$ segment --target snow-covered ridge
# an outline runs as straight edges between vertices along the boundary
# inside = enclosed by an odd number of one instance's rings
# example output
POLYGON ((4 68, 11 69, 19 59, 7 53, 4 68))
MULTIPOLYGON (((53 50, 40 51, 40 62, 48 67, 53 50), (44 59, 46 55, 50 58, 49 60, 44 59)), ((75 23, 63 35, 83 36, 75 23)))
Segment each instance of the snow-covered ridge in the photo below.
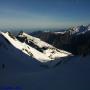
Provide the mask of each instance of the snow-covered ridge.
POLYGON ((20 42, 20 41, 15 38, 10 37, 9 33, 8 32, 6 33, 1 32, 1 33, 12 45, 16 48, 20 50, 24 53, 30 56, 31 56, 36 59, 42 62, 47 60, 51 60, 49 58, 42 53, 31 47, 25 43, 20 42))
POLYGON ((23 32, 18 35, 18 36, 20 39, 24 38, 26 38, 22 41, 25 42, 29 45, 31 45, 32 42, 35 46, 36 47, 38 47, 35 49, 39 48, 43 54, 44 54, 50 58, 50 59, 54 60, 58 58, 67 56, 71 54, 72 53, 67 52, 63 50, 60 50, 45 42, 40 39, 27 34, 23 32))
POLYGON ((50 45, 47 43, 39 39, 40 38, 33 37, 25 33, 23 33, 24 35, 25 36, 21 35, 17 36, 22 38, 27 36, 27 37, 28 43, 27 42, 23 41, 25 42, 22 42, 19 40, 13 35, 9 32, 3 33, 5 32, 0 32, 0 33, 11 45, 12 46, 19 50, 23 53, 29 56, 30 57, 34 58, 36 60, 45 64, 49 66, 53 66, 59 62, 61 60, 63 60, 62 57, 66 57, 70 55, 72 55, 72 54, 62 50, 60 50, 56 48, 51 45, 50 45), (43 51, 40 51, 34 47, 32 45, 28 44, 29 43, 31 42, 35 45, 40 49, 43 51))
POLYGON ((38 45, 40 47, 46 46, 49 47, 50 46, 51 48, 51 45, 45 42, 40 40, 40 39, 27 34, 23 32, 19 34, 18 37, 23 37, 21 38, 26 37, 27 37, 28 41, 29 43, 29 41, 33 42, 33 43, 38 45))
POLYGON ((8 39, 5 38, 2 34, 1 32, 0 35, 0 76, 2 71, 3 73, 2 69, 3 68, 1 67, 3 63, 5 66, 5 71, 9 73, 10 72, 18 72, 22 71, 20 72, 27 71, 25 72, 30 71, 31 72, 40 71, 44 68, 39 65, 43 65, 43 63, 42 63, 28 55, 22 52, 22 51, 11 44, 8 39))
POLYGON ((76 35, 80 34, 83 34, 89 31, 90 31, 90 25, 85 26, 83 25, 75 27, 74 27, 69 30, 71 34, 78 34, 76 35))

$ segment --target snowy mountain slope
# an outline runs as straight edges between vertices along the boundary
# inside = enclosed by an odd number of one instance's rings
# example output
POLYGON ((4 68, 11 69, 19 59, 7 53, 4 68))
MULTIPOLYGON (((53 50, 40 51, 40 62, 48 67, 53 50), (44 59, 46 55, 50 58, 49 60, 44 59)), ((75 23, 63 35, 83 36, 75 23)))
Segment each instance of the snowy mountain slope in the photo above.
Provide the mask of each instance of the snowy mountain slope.
MULTIPOLYGON (((31 45, 26 42, 21 42, 14 36, 10 33, 9 32, 5 33, 1 32, 1 34, 5 40, 15 48, 22 52, 23 53, 31 57, 36 59, 37 61, 38 63, 38 61, 42 63, 44 63, 39 66, 46 67, 51 67, 55 66, 55 65, 63 60, 63 57, 66 57, 71 55, 72 54, 65 51, 61 50, 60 50, 44 42, 37 38, 35 38, 31 36, 33 40, 31 40, 37 43, 35 45, 41 49, 42 50, 44 51, 42 52, 41 52, 34 47, 31 46, 33 45, 31 45)), ((12 53, 13 51, 14 50, 11 51, 12 53)), ((29 40, 28 42, 30 42, 29 40)), ((11 50, 11 48, 9 49, 11 50)), ((29 36, 28 37, 29 39, 29 36)))
POLYGON ((33 76, 33 77, 31 81, 29 79, 28 81, 28 76, 31 76, 33 75, 31 75, 30 74, 25 76, 27 77, 24 82, 21 79, 20 82, 21 80, 21 84, 19 85, 23 85, 26 83, 24 83, 26 81, 31 84, 30 85, 29 87, 27 84, 24 86, 22 87, 24 88, 32 90, 38 90, 36 89, 41 90, 90 90, 90 84, 89 86, 90 80, 90 56, 85 58, 79 57, 72 57, 68 63, 60 65, 56 68, 51 69, 51 71, 49 68, 49 70, 38 73, 35 75, 34 73, 33 76), (39 80, 39 84, 38 82, 39 80))
POLYGON ((12 87, 17 87, 17 86, 23 90, 90 90, 90 56, 84 57, 76 56, 72 56, 74 57, 69 58, 68 62, 63 63, 59 65, 55 68, 53 68, 39 72, 29 73, 31 72, 23 73, 16 73, 12 74, 10 73, 9 75, 5 76, 3 72, 2 75, 2 79, 0 76, 0 82, 1 86, 10 85, 12 87))
MULTIPOLYGON (((18 40, 17 39, 17 38, 10 33, 8 32, 6 33, 0 32, 4 39, 10 44, 12 44, 10 45, 17 49, 21 52, 27 55, 36 59, 37 61, 38 63, 38 61, 44 63, 39 66, 46 67, 52 67, 61 61, 60 60, 62 61, 63 59, 60 57, 66 57, 70 55, 71 55, 71 54, 62 50, 59 50, 52 46, 42 41, 40 41, 36 40, 36 39, 34 40, 38 42, 38 46, 39 46, 39 41, 41 43, 41 48, 43 45, 43 47, 48 49, 46 50, 47 49, 43 50, 44 52, 43 53, 36 49, 30 45, 26 44, 25 42, 21 42, 18 40), (54 58, 53 58, 51 57, 56 57, 54 58), (61 58, 61 59, 57 59, 60 58, 61 58), (55 58, 57 57, 59 58, 55 58)), ((13 49, 9 48, 9 51, 12 52, 13 52, 13 49)), ((18 57, 18 54, 16 51, 17 55, 18 57)))
MULTIPOLYGON (((22 88, 17 90, 90 90, 90 56, 70 56, 66 58, 64 56, 57 60, 46 60, 52 62, 52 61, 54 62, 49 65, 51 65, 54 63, 55 66, 47 69, 44 68, 39 65, 44 65, 37 60, 31 57, 31 53, 30 56, 29 53, 27 51, 23 51, 22 48, 26 49, 32 53, 33 51, 34 55, 36 54, 34 53, 42 55, 40 54, 42 53, 46 56, 47 55, 43 53, 44 51, 49 51, 49 53, 54 49, 50 49, 52 48, 56 49, 50 45, 49 48, 49 49, 44 50, 41 52, 32 47, 32 46, 26 44, 24 40, 24 43, 23 43, 18 40, 13 36, 9 33, 5 33, 1 32, 0 35, 0 89, 2 90, 6 90, 7 87, 8 89, 9 90, 11 87, 12 89, 16 87, 20 88, 22 88), (5 64, 5 68, 2 68, 2 64, 5 64), (60 62, 62 58, 62 60, 64 61, 60 62), (31 51, 31 49, 32 49, 34 50, 31 51), (28 46, 29 48, 27 48, 28 46), (28 49, 30 48, 30 50, 28 49), (36 50, 36 52, 34 51, 36 50), (48 50, 52 50, 50 51, 48 50)), ((41 43, 42 41, 36 42, 36 46, 42 48, 44 45, 44 48, 48 46, 43 44, 41 45, 40 43, 40 46, 38 45, 37 44, 37 43, 39 44, 39 42, 41 43)), ((63 52, 64 51, 62 51, 61 56, 63 52)), ((35 40, 37 41, 36 38, 35 40)), ((34 43, 33 41, 32 43, 34 43)), ((59 50, 55 50, 57 51, 59 50)))
POLYGON ((40 62, 44 62, 45 60, 45 62, 51 60, 51 59, 42 53, 35 49, 31 47, 25 43, 23 43, 18 40, 14 37, 11 36, 10 33, 6 32, 8 33, 5 33, 1 32, 1 33, 12 45, 16 48, 20 50, 24 53, 30 56, 31 56, 36 59, 40 61, 40 62))
POLYGON ((1 69, 3 68, 1 67, 3 63, 4 65, 5 63, 5 67, 7 71, 8 69, 8 73, 11 72, 20 72, 18 71, 24 72, 22 71, 26 72, 24 71, 28 72, 27 71, 31 72, 43 70, 43 68, 39 66, 43 63, 38 62, 36 59, 35 59, 23 53, 23 52, 16 48, 11 45, 9 41, 5 38, 4 38, 2 34, 0 34, 0 71, 3 71, 1 69))
POLYGON ((30 46, 34 47, 35 48, 47 56, 51 59, 54 60, 58 58, 64 57, 70 55, 71 53, 61 50, 58 49, 47 43, 43 41, 38 38, 34 37, 23 32, 22 32, 17 36, 20 41, 21 39, 21 41, 26 43, 30 46))

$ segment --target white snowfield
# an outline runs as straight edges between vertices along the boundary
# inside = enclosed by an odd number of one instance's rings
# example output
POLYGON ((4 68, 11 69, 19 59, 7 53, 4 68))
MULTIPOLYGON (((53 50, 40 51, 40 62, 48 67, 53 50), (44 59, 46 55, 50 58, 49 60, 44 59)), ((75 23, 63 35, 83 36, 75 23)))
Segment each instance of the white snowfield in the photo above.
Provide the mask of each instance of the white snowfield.
POLYGON ((23 34, 28 37, 32 42, 33 40, 33 43, 39 47, 45 47, 48 49, 44 50, 42 51, 44 52, 41 52, 34 48, 24 42, 23 43, 19 41, 16 37, 11 34, 12 33, 6 32, 7 33, 0 32, 1 36, 2 34, 5 39, 6 37, 6 41, 7 39, 11 45, 15 47, 15 48, 19 50, 23 53, 29 56, 30 57, 34 58, 38 61, 44 64, 50 66, 48 67, 52 67, 64 59, 62 58, 65 57, 72 55, 72 54, 62 50, 60 50, 52 46, 47 43, 44 42, 39 39, 28 35, 29 34, 23 33, 23 34))
POLYGON ((10 37, 8 32, 6 33, 1 32, 2 35, 8 40, 9 40, 10 43, 16 48, 20 50, 24 53, 35 58, 36 59, 42 62, 45 61, 50 60, 49 57, 48 57, 42 53, 31 47, 25 43, 23 43, 16 39, 17 38, 14 39, 10 37))
POLYGON ((45 48, 47 49, 43 50, 43 54, 48 57, 52 60, 54 60, 58 58, 65 57, 70 55, 72 54, 63 50, 60 50, 45 42, 40 39, 27 34, 23 32, 22 34, 18 35, 18 37, 26 37, 28 41, 28 43, 31 42, 36 45, 40 48, 46 47, 45 48))
POLYGON ((54 32, 54 34, 64 34, 65 32, 66 31, 62 32, 54 32))

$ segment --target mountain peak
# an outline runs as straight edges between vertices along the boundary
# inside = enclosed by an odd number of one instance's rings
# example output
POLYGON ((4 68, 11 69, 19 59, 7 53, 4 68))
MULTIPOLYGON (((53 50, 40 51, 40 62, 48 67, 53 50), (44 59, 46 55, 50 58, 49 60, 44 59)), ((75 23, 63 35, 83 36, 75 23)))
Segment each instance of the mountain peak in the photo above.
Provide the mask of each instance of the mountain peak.
POLYGON ((76 35, 86 33, 89 29, 90 31, 90 25, 87 26, 81 25, 80 26, 74 27, 69 30, 71 34, 78 34, 76 35))

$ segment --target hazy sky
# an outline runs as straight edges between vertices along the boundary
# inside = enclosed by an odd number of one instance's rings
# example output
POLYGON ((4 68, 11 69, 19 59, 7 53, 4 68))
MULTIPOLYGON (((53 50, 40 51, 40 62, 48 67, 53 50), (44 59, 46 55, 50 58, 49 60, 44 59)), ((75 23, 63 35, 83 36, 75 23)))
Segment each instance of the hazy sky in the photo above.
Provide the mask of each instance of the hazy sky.
POLYGON ((74 25, 85 24, 89 24, 90 22, 90 0, 0 0, 0 27, 13 27, 30 28, 50 28, 61 27, 61 28, 74 25))

